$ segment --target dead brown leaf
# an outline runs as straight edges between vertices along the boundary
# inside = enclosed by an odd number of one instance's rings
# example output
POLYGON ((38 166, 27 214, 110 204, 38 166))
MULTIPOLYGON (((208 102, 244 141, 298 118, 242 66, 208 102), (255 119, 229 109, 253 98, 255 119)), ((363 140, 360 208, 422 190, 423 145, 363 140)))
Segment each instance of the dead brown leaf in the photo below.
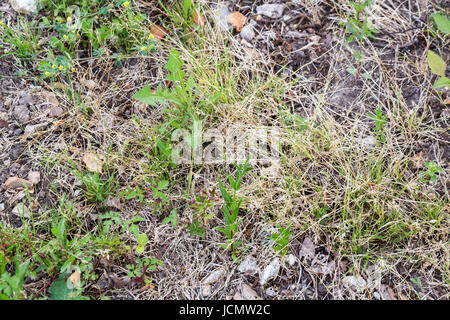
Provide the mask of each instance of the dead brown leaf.
POLYGON ((76 272, 73 272, 69 278, 72 283, 73 287, 76 288, 77 288, 79 283, 81 274, 80 273, 79 271, 74 271, 76 272))
POLYGON ((158 40, 162 40, 168 32, 163 27, 153 24, 151 27, 151 32, 156 39, 158 40))
POLYGON ((7 180, 4 184, 4 186, 8 189, 19 189, 24 188, 24 184, 28 189, 32 190, 33 188, 33 183, 27 180, 16 177, 11 177, 7 179, 7 180))
POLYGON ((54 92, 49 91, 45 90, 41 91, 41 94, 45 100, 49 103, 54 106, 59 106, 60 103, 59 102, 54 92))
POLYGON ((199 26, 202 27, 203 27, 205 23, 205 19, 198 11, 194 11, 193 15, 194 23, 199 26))
POLYGON ((95 154, 91 152, 87 151, 84 156, 83 158, 83 162, 84 162, 88 170, 95 173, 102 173, 102 168, 103 164, 100 158, 95 154))
POLYGON ((309 260, 313 259, 315 256, 315 246, 313 242, 310 237, 305 237, 304 242, 303 240, 302 246, 300 250, 299 256, 300 258, 304 257, 309 260))
POLYGON ((227 22, 233 26, 236 30, 237 32, 241 32, 241 31, 247 20, 245 16, 239 12, 234 12, 227 16, 227 22))

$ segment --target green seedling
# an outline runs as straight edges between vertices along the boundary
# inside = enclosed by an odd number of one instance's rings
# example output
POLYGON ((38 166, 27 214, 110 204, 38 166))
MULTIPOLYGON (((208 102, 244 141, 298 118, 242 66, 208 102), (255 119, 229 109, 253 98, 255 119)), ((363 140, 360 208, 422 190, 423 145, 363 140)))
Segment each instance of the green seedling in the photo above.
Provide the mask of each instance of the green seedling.
POLYGON ((150 279, 148 277, 147 273, 156 271, 159 265, 164 266, 163 262, 155 258, 151 259, 147 258, 137 258, 134 264, 129 264, 126 266, 129 271, 128 273, 128 277, 135 280, 136 282, 148 284, 150 283, 150 279))
POLYGON ((244 164, 238 165, 235 179, 229 175, 228 178, 230 186, 233 190, 231 194, 226 190, 221 180, 219 184, 220 191, 225 202, 222 207, 222 211, 224 215, 225 222, 225 226, 217 228, 217 230, 224 233, 227 238, 227 243, 222 246, 231 252, 234 260, 238 252, 237 248, 242 242, 235 239, 241 220, 238 216, 240 208, 243 200, 237 196, 237 191, 241 188, 242 179, 246 173, 252 170, 252 166, 248 165, 248 159, 244 164))
POLYGON ((283 227, 279 225, 277 226, 278 230, 278 233, 273 233, 271 237, 269 239, 275 241, 275 246, 272 248, 281 256, 285 256, 287 253, 287 247, 289 243, 290 238, 292 234, 290 231, 292 225, 291 223, 288 227, 284 228, 283 227))
POLYGON ((433 162, 427 162, 425 165, 427 169, 426 171, 422 171, 420 174, 420 180, 425 183, 429 181, 429 182, 436 183, 437 181, 437 174, 442 173, 443 169, 433 162))
POLYGON ((375 124, 374 130, 377 140, 383 145, 386 141, 385 133, 384 132, 387 121, 387 116, 384 116, 380 106, 378 107, 374 114, 368 114, 367 116, 374 121, 374 126, 375 124))
POLYGON ((346 33, 351 34, 347 39, 346 43, 356 40, 361 41, 365 39, 375 39, 375 34, 380 33, 377 29, 373 27, 371 23, 368 21, 367 14, 362 18, 361 16, 365 10, 365 9, 369 7, 372 1, 373 0, 359 1, 358 2, 350 1, 349 3, 355 9, 356 15, 347 15, 347 21, 340 23, 346 26, 346 33))

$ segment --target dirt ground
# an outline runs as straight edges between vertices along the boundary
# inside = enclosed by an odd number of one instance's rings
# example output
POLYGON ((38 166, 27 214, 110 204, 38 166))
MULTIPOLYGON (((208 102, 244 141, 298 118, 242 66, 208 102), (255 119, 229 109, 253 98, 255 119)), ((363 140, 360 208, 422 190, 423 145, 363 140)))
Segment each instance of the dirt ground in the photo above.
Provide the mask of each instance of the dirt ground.
MULTIPOLYGON (((448 89, 432 90, 436 76, 429 71, 426 58, 429 49, 439 54, 444 61, 449 61, 448 36, 432 34, 430 15, 437 11, 450 12, 444 2, 420 0, 373 0, 366 16, 379 31, 375 39, 345 43, 347 29, 341 23, 353 9, 347 1, 302 0, 296 1, 230 1, 221 3, 201 1, 200 9, 206 25, 184 28, 156 1, 133 1, 129 10, 147 13, 148 21, 142 23, 148 30, 150 22, 163 26, 168 33, 156 43, 156 51, 145 56, 128 52, 120 65, 78 46, 72 62, 76 70, 69 78, 41 79, 34 61, 24 63, 13 55, 0 57, 0 186, 0 251, 13 275, 14 255, 29 259, 34 273, 27 276, 22 290, 25 298, 49 297, 51 284, 57 279, 67 256, 74 256, 73 265, 90 265, 81 271, 83 284, 80 296, 92 298, 129 299, 378 299, 449 299, 449 172, 450 157, 448 124, 450 116, 448 89), (245 176, 238 194, 244 201, 238 213, 242 220, 235 237, 242 241, 237 260, 220 245, 227 240, 216 228, 224 225, 219 180, 229 185, 227 175, 235 175, 236 167, 228 164, 171 166, 156 153, 165 124, 181 119, 170 104, 145 106, 132 97, 147 83, 154 90, 159 84, 170 87, 165 66, 172 48, 180 52, 186 74, 195 76, 198 97, 206 96, 208 88, 222 87, 225 93, 210 111, 196 106, 195 112, 203 118, 205 128, 218 128, 229 125, 277 127, 281 130, 281 170, 276 178, 268 178, 259 163, 245 176), (134 251, 138 241, 115 221, 112 228, 121 244, 91 239, 71 253, 78 244, 71 242, 70 248, 53 246, 52 223, 58 213, 66 218, 68 242, 98 233, 105 214, 116 210, 123 220, 142 217, 137 229, 149 238, 142 255, 134 251), (87 172, 83 157, 88 150, 102 156, 103 170, 100 179, 104 182, 113 175, 116 186, 106 201, 89 202, 85 185, 73 171, 87 172), (246 17, 246 25, 253 25, 254 36, 246 40, 238 30, 220 28, 217 11, 226 7, 229 13, 240 12, 246 17), (275 252, 270 235, 291 224, 291 233, 286 256, 275 252), (164 265, 143 271, 147 278, 129 275, 128 265, 138 265, 137 258, 159 259, 164 265), (40 177, 30 194, 19 188, 7 188, 6 181, 12 177, 30 180, 30 172, 39 172, 40 177), (258 14, 258 7, 267 3, 285 5, 279 18, 258 14), (118 195, 129 187, 147 190, 144 202, 118 195), (421 180, 429 162, 441 168, 435 183, 421 180), (380 107, 387 120, 381 131, 376 131, 370 116, 380 107), (153 186, 163 179, 170 182, 163 200, 155 198, 153 186), (25 218, 13 210, 24 200, 32 213, 25 218), (177 226, 164 221, 175 209, 178 217, 177 226), (199 221, 203 237, 188 230, 199 221), (262 284, 265 272, 274 273, 262 284), (354 57, 359 51, 364 57, 360 62, 354 57), (198 207, 207 206, 200 215, 198 207)), ((14 25, 18 15, 6 1, 0 1, 0 19, 14 25)), ((49 30, 41 28, 38 61, 45 59, 49 30)), ((38 14, 25 16, 30 22, 50 15, 45 6, 38 14)))

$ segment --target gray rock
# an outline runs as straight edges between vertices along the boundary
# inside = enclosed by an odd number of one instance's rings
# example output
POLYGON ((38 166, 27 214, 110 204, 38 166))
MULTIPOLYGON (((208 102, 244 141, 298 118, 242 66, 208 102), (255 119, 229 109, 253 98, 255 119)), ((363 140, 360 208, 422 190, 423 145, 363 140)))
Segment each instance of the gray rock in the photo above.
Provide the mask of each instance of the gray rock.
POLYGON ((23 152, 24 151, 24 147, 20 145, 14 147, 13 148, 10 152, 10 156, 11 160, 15 161, 23 152))
POLYGON ((45 123, 39 123, 41 124, 31 125, 27 125, 25 128, 24 133, 25 135, 29 135, 34 133, 44 128, 47 124, 45 123))
POLYGON ((361 292, 365 290, 367 286, 367 282, 360 276, 346 276, 342 281, 344 285, 344 286, 357 292, 361 292))
POLYGON ((30 171, 28 174, 28 180, 34 185, 38 184, 39 183, 41 179, 40 172, 36 171, 30 171))
POLYGON ((21 203, 17 205, 16 206, 12 211, 12 214, 14 214, 20 217, 29 218, 30 218, 32 213, 27 206, 26 206, 22 203, 21 203))
POLYGON ((15 10, 20 13, 24 13, 27 14, 32 13, 37 11, 37 9, 36 0, 9 0, 10 3, 14 10, 15 10))
POLYGON ((261 5, 256 8, 257 14, 266 16, 274 19, 281 18, 283 14, 284 9, 284 5, 280 4, 263 4, 265 5, 261 5))
POLYGON ((225 270, 221 268, 214 271, 205 278, 202 282, 202 284, 206 285, 214 283, 218 281, 224 276, 225 272, 225 270))
POLYGON ((255 31, 252 23, 250 23, 248 24, 242 28, 240 35, 247 41, 252 41, 255 36, 255 31))
POLYGON ((274 288, 270 287, 268 288, 267 288, 265 293, 266 293, 267 296, 274 297, 278 294, 276 290, 274 288))
POLYGON ((297 262, 297 258, 292 254, 289 254, 287 258, 287 261, 290 266, 296 265, 294 264, 297 262))
POLYGON ((25 93, 26 94, 22 94, 20 98, 18 103, 22 105, 28 106, 32 104, 33 104, 33 96, 31 94, 25 93))
POLYGON ((277 258, 273 259, 269 265, 265 268, 261 276, 260 283, 260 284, 264 286, 268 281, 278 276, 278 274, 280 270, 281 262, 280 264, 280 260, 277 256, 277 258))
POLYGON ((246 284, 242 284, 241 291, 243 300, 262 300, 252 288, 246 284))
POLYGON ((361 140, 362 144, 366 147, 368 148, 372 148, 376 146, 377 144, 378 143, 376 138, 372 136, 369 136, 361 140))
POLYGON ((207 286, 203 286, 202 291, 202 295, 205 297, 210 296, 212 292, 212 288, 211 285, 205 285, 207 286))
POLYGON ((5 209, 5 204, 4 203, 0 203, 0 212, 3 212, 5 209))
POLYGON ((49 115, 50 117, 55 118, 60 117, 64 112, 64 111, 61 107, 57 106, 56 107, 52 107, 50 110, 49 115))
POLYGON ((252 275, 256 273, 258 268, 256 259, 252 256, 248 256, 238 267, 238 271, 247 275, 252 275))
POLYGON ((13 113, 13 115, 16 120, 20 123, 22 124, 28 122, 30 119, 30 113, 28 109, 25 105, 18 105, 14 108, 13 113))

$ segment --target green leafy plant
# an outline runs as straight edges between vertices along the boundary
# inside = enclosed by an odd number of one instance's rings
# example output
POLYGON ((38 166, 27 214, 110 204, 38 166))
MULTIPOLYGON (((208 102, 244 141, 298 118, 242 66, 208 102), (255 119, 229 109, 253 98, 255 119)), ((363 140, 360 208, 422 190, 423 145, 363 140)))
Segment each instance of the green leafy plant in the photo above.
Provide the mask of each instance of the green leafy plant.
POLYGON ((106 200, 106 198, 115 194, 116 183, 115 182, 115 176, 113 173, 106 181, 101 178, 99 173, 84 173, 78 170, 74 170, 73 172, 76 177, 82 182, 83 186, 83 191, 85 196, 87 200, 91 202, 102 203, 106 200))
POLYGON ((445 76, 446 68, 447 66, 444 60, 438 55, 429 49, 427 54, 428 60, 428 64, 431 71, 431 72, 439 77, 435 82, 433 86, 434 89, 438 89, 446 87, 450 87, 450 79, 445 76))
POLYGON ((277 226, 279 232, 277 233, 273 233, 269 239, 275 241, 275 245, 273 248, 279 255, 283 256, 287 254, 287 245, 288 247, 290 237, 292 234, 290 231, 292 225, 291 223, 288 227, 284 228, 280 225, 277 226))
POLYGON ((200 226, 200 223, 197 217, 194 217, 192 223, 186 226, 186 229, 190 231, 190 233, 191 237, 195 237, 196 235, 200 237, 204 237, 205 229, 200 226))
POLYGON ((354 76, 360 76, 365 79, 371 79, 372 75, 368 72, 362 72, 361 69, 363 68, 362 65, 365 59, 365 56, 360 50, 353 55, 356 61, 356 67, 350 67, 346 69, 346 71, 354 76))
MULTIPOLYGON (((192 0, 185 0, 177 1, 172 5, 168 6, 165 1, 158 1, 162 7, 167 14, 171 19, 171 20, 175 26, 184 30, 185 31, 190 30, 195 27, 194 20, 194 12, 197 12, 199 8, 199 4, 192 0)), ((182 31, 182 38, 188 38, 184 34, 186 33, 182 31)))
POLYGON ((430 16, 433 18, 433 19, 438 30, 447 35, 450 34, 450 19, 447 17, 439 13, 435 13, 430 16))
POLYGON ((374 114, 368 114, 367 116, 374 121, 374 126, 375 124, 374 130, 377 140, 382 144, 386 142, 386 138, 384 133, 384 129, 386 125, 387 121, 387 116, 384 116, 380 106, 378 107, 374 114))
POLYGON ((436 183, 437 181, 437 174, 442 173, 443 169, 433 162, 426 162, 425 165, 427 169, 426 171, 422 171, 419 175, 420 175, 420 179, 422 182, 426 182, 431 181, 429 182, 436 183))
POLYGON ((206 99, 198 99, 196 92, 197 83, 192 75, 185 77, 185 73, 182 69, 184 63, 180 57, 180 54, 173 48, 170 53, 169 58, 165 67, 169 72, 171 74, 166 78, 168 82, 172 84, 170 88, 163 88, 160 84, 154 92, 148 85, 136 92, 133 98, 146 104, 154 106, 158 106, 159 103, 165 104, 169 103, 175 105, 185 118, 186 114, 189 114, 191 118, 196 118, 194 115, 196 110, 201 110, 201 107, 206 106, 212 108, 215 102, 219 99, 221 92, 215 92, 207 97, 206 99))
POLYGON ((56 280, 54 280, 49 288, 49 300, 87 300, 88 298, 81 295, 82 290, 83 290, 79 283, 80 280, 76 278, 72 278, 74 273, 69 272, 65 271, 61 272, 56 280), (75 280, 78 283, 74 283, 75 280))
POLYGON ((148 277, 147 272, 151 272, 156 271, 159 265, 165 266, 163 262, 155 258, 151 259, 147 258, 137 258, 133 264, 129 264, 126 266, 129 271, 128 276, 130 279, 134 278, 137 282, 141 282, 147 284, 151 283, 148 277))
POLYGON ((136 252, 140 254, 141 254, 145 251, 145 247, 147 244, 149 240, 146 234, 142 233, 138 235, 137 240, 138 243, 136 247, 136 252))
POLYGON ((17 20, 17 27, 14 29, 6 24, 0 15, 0 57, 5 56, 13 55, 20 59, 29 60, 35 59, 38 53, 39 47, 39 37, 38 32, 33 25, 25 20, 17 20))
POLYGON ((365 39, 375 39, 375 34, 380 32, 375 28, 374 28, 367 18, 367 13, 363 18, 361 17, 366 8, 370 6, 372 0, 368 0, 364 1, 358 0, 357 2, 351 1, 349 3, 355 10, 357 14, 348 15, 346 21, 341 24, 346 26, 346 33, 352 34, 347 38, 346 43, 356 40, 361 41, 365 39))
POLYGON ((157 106, 157 103, 172 103, 178 106, 191 105, 194 95, 193 90, 195 86, 194 78, 191 76, 185 81, 185 72, 181 70, 183 63, 178 52, 173 48, 170 53, 166 68, 170 73, 166 80, 174 82, 171 90, 167 88, 163 89, 160 85, 153 93, 148 85, 136 93, 133 97, 134 98, 142 102, 150 105, 157 106))
POLYGON ((242 242, 235 239, 241 220, 238 216, 240 208, 243 200, 237 196, 237 191, 241 188, 242 179, 246 173, 252 170, 252 166, 248 165, 248 160, 244 163, 236 166, 237 168, 236 177, 228 176, 229 183, 233 191, 231 194, 227 191, 223 185, 222 181, 219 181, 219 188, 225 203, 222 207, 222 211, 224 215, 225 223, 225 227, 218 227, 217 230, 224 233, 227 238, 227 242, 222 246, 231 252, 234 260, 238 252, 237 248, 242 242))
POLYGON ((22 290, 25 278, 27 274, 29 266, 29 262, 21 262, 21 259, 15 258, 15 274, 13 275, 6 271, 6 258, 0 251, 0 300, 15 300, 22 299, 23 295, 22 290))
POLYGON ((178 218, 176 209, 175 209, 171 211, 170 215, 163 219, 162 223, 165 224, 169 224, 169 223, 173 226, 171 227, 175 227, 177 226, 178 218))
POLYGON ((124 220, 121 216, 119 212, 110 211, 106 213, 101 216, 102 226, 103 233, 108 234, 111 232, 113 227, 120 227, 119 233, 120 232, 122 233, 128 230, 136 239, 139 237, 139 228, 138 223, 146 220, 140 216, 134 216, 133 218, 124 220))

